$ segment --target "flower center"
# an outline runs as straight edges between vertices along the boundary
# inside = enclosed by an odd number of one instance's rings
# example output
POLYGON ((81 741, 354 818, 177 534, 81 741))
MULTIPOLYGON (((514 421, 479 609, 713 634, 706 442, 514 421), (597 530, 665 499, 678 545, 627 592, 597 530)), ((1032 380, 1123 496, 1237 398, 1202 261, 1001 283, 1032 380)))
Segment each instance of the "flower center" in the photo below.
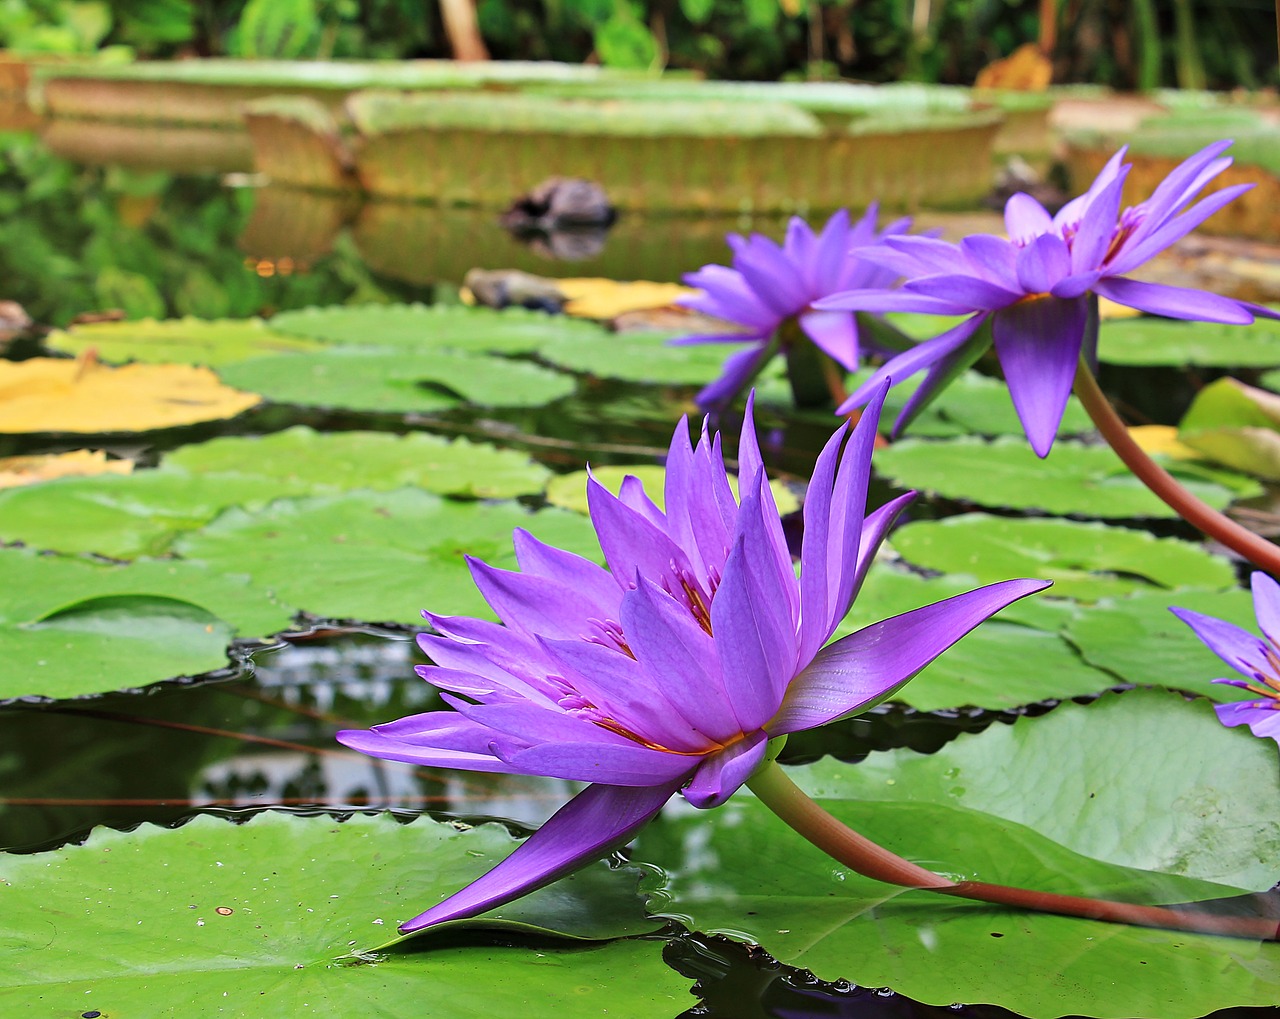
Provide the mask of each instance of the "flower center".
POLYGON ((1259 646, 1269 671, 1254 669, 1253 674, 1256 683, 1243 683, 1242 687, 1266 699, 1258 705, 1280 710, 1280 656, 1270 642, 1260 642, 1259 646))

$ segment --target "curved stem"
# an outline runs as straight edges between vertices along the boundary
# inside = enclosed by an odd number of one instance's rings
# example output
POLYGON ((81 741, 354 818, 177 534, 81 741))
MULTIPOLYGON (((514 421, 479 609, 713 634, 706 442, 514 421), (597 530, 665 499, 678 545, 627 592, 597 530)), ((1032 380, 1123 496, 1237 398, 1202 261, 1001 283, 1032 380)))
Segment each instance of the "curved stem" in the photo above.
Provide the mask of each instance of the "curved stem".
POLYGON ((1280 577, 1280 546, 1250 531, 1211 507, 1190 493, 1140 448, 1101 390, 1083 358, 1077 369, 1074 390, 1099 432, 1128 468, 1156 495, 1189 523, 1273 576, 1280 577))
POLYGON ((1166 929, 1234 936, 1258 940, 1280 940, 1280 925, 1273 918, 1224 916, 1156 906, 1147 906, 1029 890, 974 881, 955 882, 900 857, 860 835, 830 815, 796 786, 777 763, 768 763, 746 783, 758 798, 787 824, 833 858, 863 876, 890 883, 975 900, 1064 915, 1166 929))

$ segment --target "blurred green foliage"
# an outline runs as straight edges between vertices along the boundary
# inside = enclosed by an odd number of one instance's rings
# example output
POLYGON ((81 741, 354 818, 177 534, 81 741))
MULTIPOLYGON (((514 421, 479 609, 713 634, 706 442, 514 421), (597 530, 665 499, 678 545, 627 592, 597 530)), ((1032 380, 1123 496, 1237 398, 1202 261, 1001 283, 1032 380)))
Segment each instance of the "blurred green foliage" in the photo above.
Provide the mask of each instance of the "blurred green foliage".
POLYGON ((81 167, 49 154, 33 138, 0 134, 0 278, 4 279, 4 298, 19 301, 37 321, 63 326, 78 314, 119 308, 130 318, 193 315, 208 318, 248 316, 345 300, 386 301, 390 296, 370 278, 355 250, 341 238, 333 251, 304 272, 258 275, 237 245, 256 199, 252 189, 227 189, 215 178, 176 178, 166 173, 81 167))
MULTIPOLYGON (((620 67, 686 69, 719 78, 851 77, 870 81, 911 80, 970 84, 980 69, 1028 42, 1052 37, 1056 80, 1129 87, 1255 87, 1278 84, 1275 9, 1270 0, 1056 0, 1055 25, 1041 26, 1041 0, 474 0, 484 42, 495 58, 599 62, 620 67)), ((20 51, 83 54, 127 46, 140 56, 187 54, 313 59, 449 57, 438 4, 416 0, 0 0, 0 45, 20 51)))

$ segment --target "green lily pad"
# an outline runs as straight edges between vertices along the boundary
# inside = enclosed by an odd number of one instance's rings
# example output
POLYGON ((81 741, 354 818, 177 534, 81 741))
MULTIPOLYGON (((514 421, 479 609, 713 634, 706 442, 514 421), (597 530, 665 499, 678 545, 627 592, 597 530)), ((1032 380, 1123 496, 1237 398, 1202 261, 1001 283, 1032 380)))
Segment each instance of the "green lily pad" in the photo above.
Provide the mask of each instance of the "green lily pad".
POLYGON ((587 344, 611 345, 615 336, 597 324, 518 308, 501 310, 437 305, 405 304, 320 307, 282 313, 270 320, 273 331, 331 344, 387 348, 408 352, 448 350, 473 353, 523 354, 534 353, 550 343, 570 337, 587 344))
MULTIPOLYGON (((1184 901, 1224 892, 1223 886, 1265 889, 1276 879, 1280 831, 1274 807, 1280 788, 1273 745, 1219 725, 1206 704, 1151 691, 1135 691, 962 737, 932 756, 903 751, 875 754, 856 767, 827 760, 787 772, 832 815, 890 849, 952 876, 1141 902, 1184 901)), ((1041 915, 896 888, 860 877, 803 842, 751 796, 740 794, 715 812, 667 814, 640 834, 631 857, 664 868, 670 882, 649 900, 652 908, 698 929, 756 942, 781 961, 810 969, 823 979, 845 978, 866 986, 887 986, 926 1003, 989 1002, 1036 1019, 1070 1015, 1190 1019, 1226 1006, 1270 1004, 1280 988, 1280 945, 1041 915)))
POLYGON ((1100 361, 1111 364, 1142 365, 1241 367, 1271 368, 1280 362, 1280 322, 1261 318, 1248 326, 1178 321, 1140 317, 1105 322, 1100 331, 1098 356, 1100 361))
MULTIPOLYGON (((228 1015, 366 1014, 374 1001, 381 1016, 421 1016, 424 1003, 449 1016, 479 1017, 513 1009, 532 1019, 570 1014, 671 1014, 686 1006, 688 981, 663 965, 661 941, 621 941, 585 947, 454 946, 426 936, 373 954, 394 933, 396 924, 482 873, 512 848, 513 840, 494 824, 467 831, 423 820, 405 826, 386 815, 333 819, 265 814, 240 824, 203 816, 175 830, 147 825, 129 833, 98 829, 85 844, 40 854, 0 857, 0 891, 7 905, 0 920, 0 1003, 6 1011, 77 1015, 91 1009, 106 1016, 166 1012, 197 1015, 216 1010, 228 1015)), ((490 923, 518 930, 544 931, 593 940, 651 930, 635 893, 636 871, 611 871, 601 864, 490 914, 490 923)))
MULTIPOLYGON (((875 453, 875 469, 897 485, 985 506, 1041 510, 1053 514, 1100 518, 1171 518, 1177 515, 1136 479, 1109 448, 1058 441, 1047 459, 1039 460, 1024 439, 1000 438, 990 442, 965 438, 947 441, 903 440, 875 453)), ((1256 485, 1233 491, 1220 483, 1202 480, 1203 474, 1186 465, 1172 464, 1167 467, 1188 490, 1215 508, 1221 509, 1235 498, 1260 492, 1256 485)))
POLYGON ((967 514, 939 520, 911 522, 893 532, 893 548, 914 565, 945 573, 968 573, 985 584, 1020 576, 1054 581, 1050 596, 1091 600, 1154 587, 1229 588, 1235 586, 1235 574, 1231 564, 1188 542, 1172 538, 1157 538, 1148 532, 1058 519, 993 517, 985 514, 967 514))
POLYGON ((303 406, 397 413, 425 413, 439 411, 469 403, 485 406, 540 406, 573 393, 573 379, 534 365, 495 357, 444 350, 432 351, 429 356, 415 356, 372 348, 339 346, 313 353, 262 357, 225 366, 219 373, 226 383, 276 402, 303 406))
POLYGON ((0 678, 0 700, 28 696, 64 698, 139 686, 180 675, 195 675, 225 667, 231 638, 262 637, 287 628, 295 611, 249 585, 249 578, 239 571, 214 572, 196 564, 161 559, 118 564, 37 554, 25 548, 0 548, 0 654, 8 664, 0 678))
MULTIPOLYGON (((926 712, 971 705, 991 709, 1007 709, 1045 700, 1095 694, 1118 684, 1113 676, 1083 661, 1077 650, 1056 629, 1060 614, 1049 613, 1048 626, 1036 610, 1044 607, 1044 594, 1014 604, 980 626, 935 660, 898 692, 892 699, 926 712)), ((929 579, 878 565, 872 569, 852 609, 836 630, 836 639, 874 622, 981 586, 975 577, 958 574, 929 579)))
POLYGON ((78 355, 92 347, 102 360, 110 362, 138 361, 152 363, 184 363, 219 366, 264 355, 310 351, 320 346, 316 342, 284 335, 257 318, 208 320, 186 317, 179 319, 90 323, 52 332, 47 342, 54 349, 78 355))
POLYGON ((136 471, 129 475, 68 479, 0 491, 0 539, 63 552, 92 552, 117 558, 165 554, 180 533, 205 525, 224 509, 237 505, 256 507, 278 497, 336 493, 355 488, 382 490, 411 485, 442 494, 502 498, 539 491, 549 473, 520 454, 460 439, 451 442, 419 432, 404 436, 368 432, 318 433, 304 427, 261 437, 229 437, 183 448, 167 456, 158 469, 136 471))
POLYGON ((255 512, 232 508, 202 530, 188 533, 175 543, 177 553, 216 570, 250 572, 254 586, 320 617, 417 624, 423 608, 442 613, 493 617, 471 580, 464 556, 472 555, 500 568, 516 567, 510 536, 514 527, 525 527, 545 542, 596 558, 599 553, 591 523, 580 515, 552 509, 533 514, 513 503, 455 503, 411 488, 386 493, 356 492, 335 496, 278 500, 255 512))
MULTIPOLYGON (((624 332, 597 336, 567 333, 552 340, 539 350, 540 358, 561 368, 598 377, 646 383, 674 385, 699 385, 707 383, 719 376, 726 357, 744 348, 739 344, 712 343, 689 345, 673 345, 668 342, 672 334, 641 332, 624 332)), ((782 360, 775 358, 769 368, 770 373, 782 371, 782 360)))
POLYGON ((1247 691, 1209 681, 1221 677, 1235 677, 1235 673, 1168 609, 1171 605, 1186 608, 1225 620, 1257 633, 1251 597, 1245 590, 1223 592, 1190 591, 1138 593, 1101 603, 1090 611, 1082 611, 1065 625, 1063 633, 1089 662, 1116 675, 1123 682, 1145 685, 1160 685, 1192 691, 1222 701, 1251 697, 1247 691))
POLYGON ((1179 426, 1178 440, 1213 461, 1267 480, 1280 480, 1280 398, 1271 392, 1246 385, 1232 378, 1222 378, 1204 387, 1196 396, 1179 426))

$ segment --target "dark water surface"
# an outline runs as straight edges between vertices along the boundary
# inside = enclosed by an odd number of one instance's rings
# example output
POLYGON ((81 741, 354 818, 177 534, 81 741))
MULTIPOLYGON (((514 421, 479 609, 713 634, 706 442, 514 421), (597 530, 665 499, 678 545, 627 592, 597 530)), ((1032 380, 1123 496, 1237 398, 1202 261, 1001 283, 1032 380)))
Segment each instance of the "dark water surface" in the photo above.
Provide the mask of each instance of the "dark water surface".
MULTIPOLYGON (((204 176, 180 177, 153 170, 84 167, 51 156, 27 138, 0 136, 1 298, 18 299, 41 321, 57 325, 122 298, 164 301, 159 313, 239 316, 355 299, 449 300, 468 268, 520 268, 545 274, 665 280, 725 256, 724 229, 755 228, 780 236, 783 223, 622 219, 598 252, 574 262, 557 261, 504 232, 491 212, 369 203, 204 176)), ((0 710, 0 847, 29 852, 82 838, 92 826, 177 822, 199 811, 233 816, 270 807, 308 810, 382 809, 537 826, 567 799, 574 787, 562 781, 425 770, 355 755, 336 746, 332 733, 432 708, 436 695, 412 673, 419 656, 408 631, 335 629, 322 626, 240 659, 223 674, 68 702, 6 704, 0 710)), ((145 457, 216 434, 272 432, 299 422, 330 431, 358 428, 462 434, 524 449, 557 471, 661 452, 690 391, 604 383, 544 409, 414 419, 268 408, 233 422, 158 433, 142 440, 145 457)), ((665 957, 678 971, 697 980, 702 1003, 689 1013, 735 1019, 762 1017, 997 1017, 1011 1014, 989 1006, 926 1007, 888 991, 822 984, 736 942, 673 931, 665 957)), ((1013 714, 977 711, 930 713, 885 706, 863 717, 793 738, 786 755, 797 761, 831 753, 851 762, 874 750, 903 746, 931 752, 959 733, 1009 721, 1013 714)), ((772 474, 803 478, 829 429, 827 420, 761 421, 772 474)), ((1162 421, 1175 419, 1190 388, 1177 372, 1167 380, 1116 376, 1131 400, 1162 421)), ((64 443, 38 436, 0 439, 0 454, 66 448, 64 443)), ((1216 1016, 1262 1016, 1264 1009, 1216 1012, 1216 1016)), ((947 513, 952 507, 926 504, 917 513, 947 513)))

